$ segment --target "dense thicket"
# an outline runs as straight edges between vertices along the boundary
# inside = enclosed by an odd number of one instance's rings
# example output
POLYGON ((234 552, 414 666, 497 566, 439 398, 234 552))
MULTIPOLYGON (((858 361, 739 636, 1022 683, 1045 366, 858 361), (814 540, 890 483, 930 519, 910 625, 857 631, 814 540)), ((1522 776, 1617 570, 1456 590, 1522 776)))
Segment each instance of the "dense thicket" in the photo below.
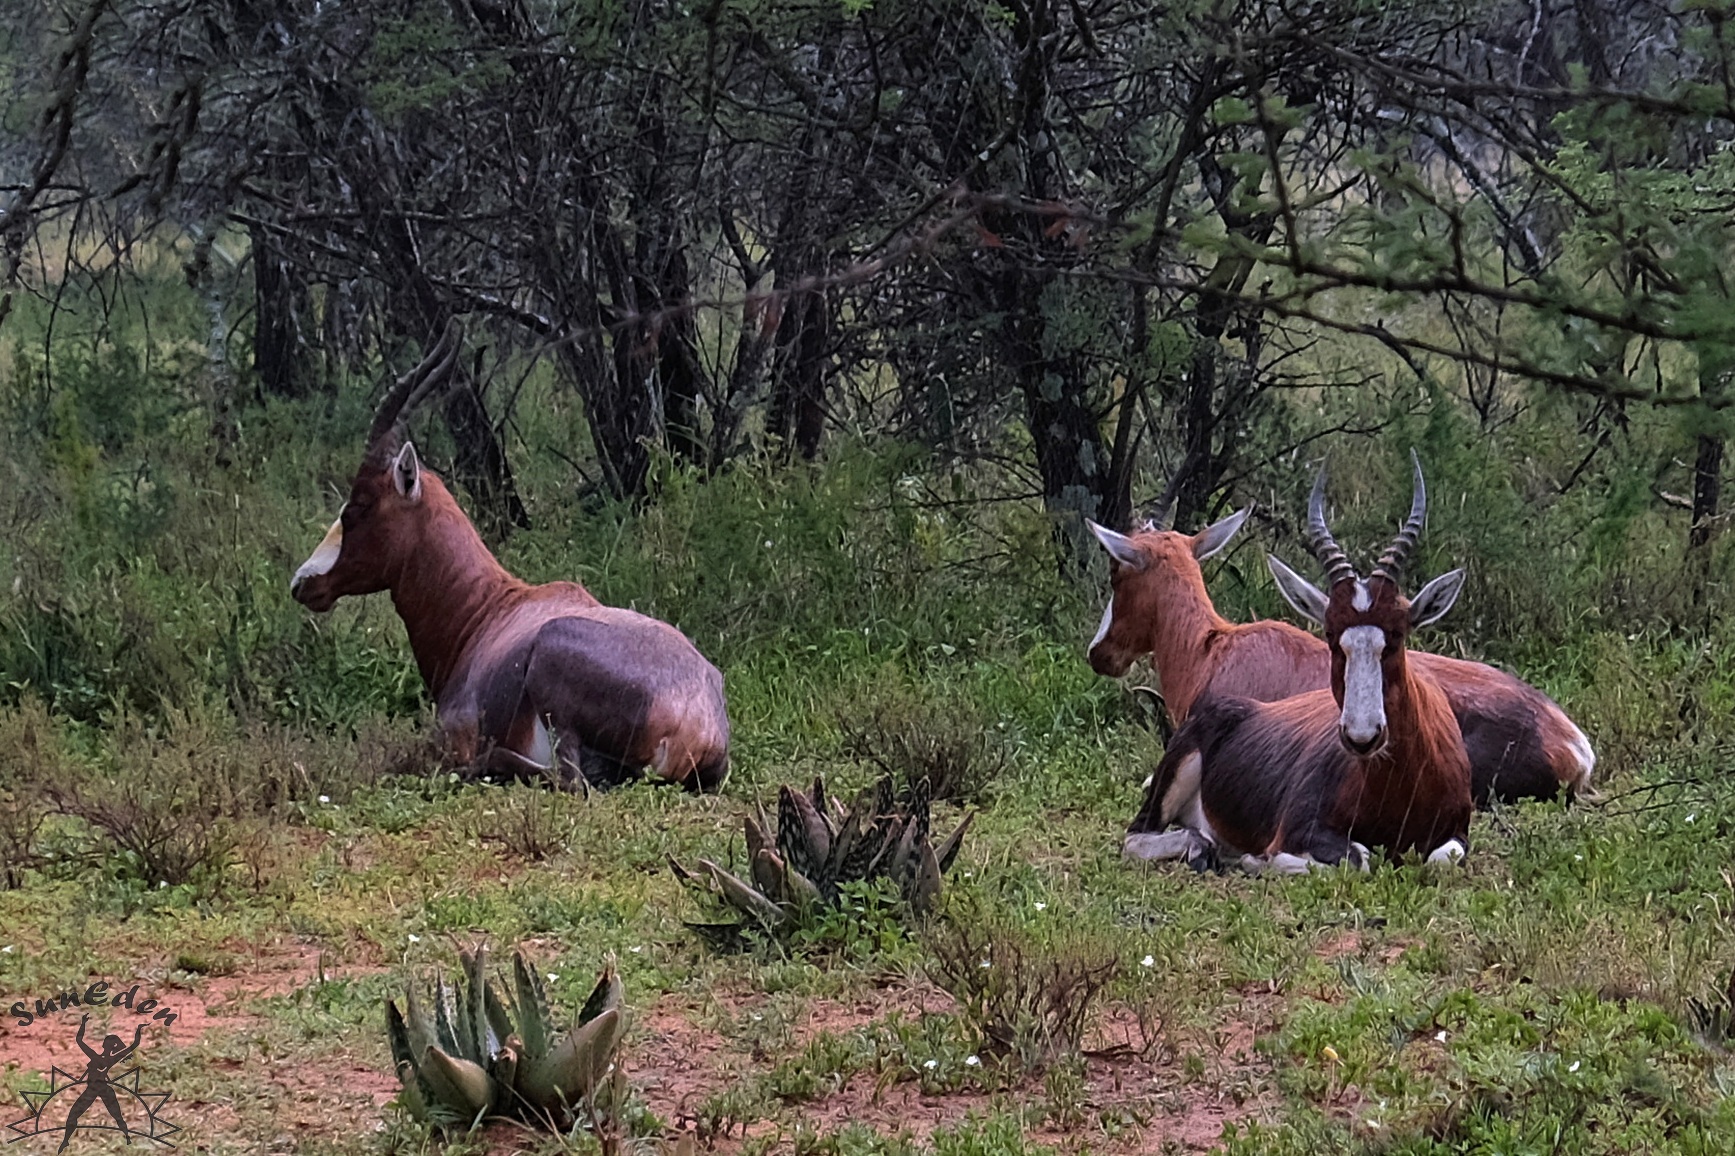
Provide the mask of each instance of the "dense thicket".
MULTIPOLYGON (((1695 623, 1714 613, 1731 338, 1728 293, 1731 97, 1725 6, 1555 0, 1396 4, 1085 0, 593 4, 584 0, 400 0, 371 4, 81 0, 28 6, 3 29, 0 81, 13 96, 0 129, 0 338, 6 360, 14 617, 36 633, 86 639, 92 628, 24 589, 58 590, 95 561, 29 543, 52 510, 78 518, 119 569, 176 568, 159 543, 219 489, 294 523, 328 507, 308 486, 341 483, 376 387, 449 317, 463 317, 470 351, 428 437, 494 542, 541 517, 559 534, 573 504, 700 509, 689 480, 739 475, 730 495, 797 484, 764 463, 849 456, 862 438, 901 447, 871 472, 893 485, 887 517, 940 517, 931 565, 1090 558, 1082 517, 1122 525, 1151 512, 1183 522, 1255 498, 1282 535, 1321 451, 1368 445, 1338 484, 1352 531, 1402 503, 1402 445, 1417 443, 1443 488, 1428 548, 1473 565, 1478 644, 1536 645, 1581 621, 1695 623), (1008 499, 1039 509, 1051 546, 988 514, 1008 499), (959 518, 996 528, 966 541, 959 518)), ((680 605, 725 618, 706 598, 738 564, 720 544, 683 585, 680 605)), ((202 611, 200 637, 236 671, 258 664, 243 636, 257 611, 240 605, 222 642, 202 611)), ((38 684, 69 645, 20 644, 38 684)), ((103 628, 134 658, 166 642, 129 643, 125 614, 103 628)))

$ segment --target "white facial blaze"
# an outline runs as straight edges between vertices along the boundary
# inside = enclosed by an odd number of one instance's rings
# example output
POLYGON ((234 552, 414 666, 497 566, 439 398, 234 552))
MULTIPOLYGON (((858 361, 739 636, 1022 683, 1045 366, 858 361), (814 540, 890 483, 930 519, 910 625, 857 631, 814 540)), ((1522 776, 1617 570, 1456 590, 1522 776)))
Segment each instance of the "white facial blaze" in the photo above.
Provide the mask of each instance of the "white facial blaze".
POLYGON ((329 572, 336 563, 341 551, 343 534, 340 511, 339 519, 335 520, 316 549, 295 573, 293 583, 298 584, 305 579, 329 572))
POLYGON ((1371 595, 1365 580, 1356 579, 1352 601, 1353 608, 1358 611, 1367 611, 1371 605, 1371 595))
POLYGON ((1098 630, 1091 641, 1089 649, 1094 650, 1104 639, 1112 626, 1114 608, 1112 594, 1102 616, 1098 630))
POLYGON ((1343 733, 1355 744, 1368 744, 1378 738, 1386 726, 1381 658, 1386 642, 1384 630, 1374 626, 1356 626, 1342 631, 1339 644, 1345 656, 1344 693, 1340 723, 1343 733))

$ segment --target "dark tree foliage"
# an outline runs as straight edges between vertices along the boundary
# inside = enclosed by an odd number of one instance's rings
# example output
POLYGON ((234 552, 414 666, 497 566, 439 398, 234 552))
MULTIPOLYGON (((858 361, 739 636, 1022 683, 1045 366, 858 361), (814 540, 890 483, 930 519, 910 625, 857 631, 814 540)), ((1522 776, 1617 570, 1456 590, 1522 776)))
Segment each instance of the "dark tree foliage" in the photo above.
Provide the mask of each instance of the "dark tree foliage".
MULTIPOLYGON (((1356 0, 832 0, 764 5, 574 0, 285 0, 97 0, 20 19, 6 44, 21 111, 5 123, 0 324, 16 287, 52 292, 26 269, 26 248, 47 236, 99 237, 122 259, 149 229, 246 236, 258 389, 296 398, 412 349, 459 313, 498 356, 546 361, 582 402, 594 446, 579 464, 613 498, 646 497, 657 457, 712 472, 748 448, 815 459, 837 427, 893 431, 946 455, 1008 460, 1052 513, 1064 556, 1083 556, 1082 516, 1125 526, 1146 502, 1190 525, 1246 477, 1322 432, 1277 420, 1279 390, 1358 384, 1305 356, 1324 333, 1355 334, 1429 384, 1455 390, 1487 429, 1523 405, 1523 382, 1580 396, 1592 453, 1635 401, 1691 410, 1693 542, 1705 542, 1719 510, 1731 327, 1728 294, 1731 98, 1725 8, 1576 0, 1361 3, 1356 0)), ((513 398, 490 395, 476 359, 443 404, 459 475, 496 537, 525 521, 502 436, 513 398)))

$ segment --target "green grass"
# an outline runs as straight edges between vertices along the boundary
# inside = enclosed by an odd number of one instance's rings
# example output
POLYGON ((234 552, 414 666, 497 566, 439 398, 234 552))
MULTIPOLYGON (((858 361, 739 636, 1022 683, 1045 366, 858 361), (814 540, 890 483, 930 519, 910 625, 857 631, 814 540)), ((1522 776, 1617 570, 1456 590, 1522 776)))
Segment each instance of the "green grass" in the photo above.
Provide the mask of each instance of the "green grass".
MULTIPOLYGON (((684 1132, 740 1152, 860 1153, 1180 1152, 1221 1143, 1234 1153, 1735 1152, 1735 1058, 1719 1027, 1735 957, 1735 789, 1726 775, 1735 708, 1732 630, 1682 588, 1675 531, 1616 500, 1619 478, 1564 496, 1546 517, 1521 516, 1524 476, 1497 455, 1571 450, 1520 424, 1498 446, 1434 428, 1395 431, 1426 446, 1440 507, 1427 543, 1430 572, 1464 558, 1474 582, 1438 645, 1505 662, 1561 699, 1600 748, 1602 798, 1584 805, 1521 805, 1478 818, 1465 867, 1441 874, 1413 864, 1280 880, 1128 866, 1119 837, 1159 749, 1120 688, 1091 674, 1081 652, 1100 611, 1101 583, 1057 577, 1041 512, 1019 502, 927 508, 907 477, 940 470, 943 493, 988 494, 991 478, 926 462, 907 446, 839 444, 823 468, 748 462, 709 481, 670 471, 658 501, 641 510, 577 508, 557 449, 578 425, 569 396, 531 397, 512 453, 537 525, 509 542, 504 560, 528 578, 581 577, 601 597, 677 621, 725 671, 737 746, 728 791, 712 799, 642 784, 584 800, 457 781, 423 742, 430 722, 399 625, 383 597, 311 617, 288 600, 286 578, 333 514, 367 418, 363 399, 244 407, 238 442, 214 456, 180 360, 72 351, 45 389, 39 349, 19 343, 0 416, 0 521, 14 529, 0 558, 0 862, 19 882, 0 897, 0 990, 17 1000, 103 977, 231 1008, 201 1036, 149 1039, 143 1062, 209 1151, 250 1151, 291 1133, 308 1152, 431 1151, 428 1132, 375 1101, 392 1084, 380 1003, 475 940, 528 945, 561 1007, 583 999, 604 957, 617 957, 637 1019, 624 1048, 641 1103, 627 1146, 649 1153, 684 1132), (850 747, 864 717, 884 710, 907 733, 973 719, 996 773, 970 791, 977 815, 937 925, 847 911, 792 942, 719 955, 684 925, 711 915, 665 865, 707 856, 740 864, 743 813, 819 773, 842 796, 882 773, 850 747), (949 921, 1015 940, 1034 969, 1085 953, 1115 966, 1088 1019, 1083 1054, 995 1042, 980 1011, 949 993, 936 961, 949 921), (197 845, 194 867, 172 881, 76 807, 45 808, 41 786, 126 799, 197 845)), ((1294 546, 1259 528, 1207 577, 1233 615, 1277 610, 1256 551, 1294 546)), ((1340 537, 1373 533, 1387 516, 1375 480, 1345 482, 1340 537)), ((446 1150, 595 1151, 596 1140, 494 1134, 446 1150)), ((21 1066, 0 1077, 8 1110, 42 1077, 21 1066)), ((0 1042, 62 1038, 59 1025, 0 1035, 0 1042)), ((934 825, 949 831, 961 807, 942 803, 934 825)), ((416 431, 438 462, 442 435, 416 431)))

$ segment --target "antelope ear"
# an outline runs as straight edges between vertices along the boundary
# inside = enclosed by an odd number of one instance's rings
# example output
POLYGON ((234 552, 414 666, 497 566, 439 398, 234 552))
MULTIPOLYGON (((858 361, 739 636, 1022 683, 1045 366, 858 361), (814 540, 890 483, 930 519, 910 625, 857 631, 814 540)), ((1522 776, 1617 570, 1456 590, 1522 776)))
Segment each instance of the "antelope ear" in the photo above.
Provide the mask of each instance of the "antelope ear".
POLYGON ((394 460, 391 469, 391 475, 394 486, 398 492, 412 502, 420 501, 421 493, 421 468, 418 456, 412 443, 406 441, 394 460))
POLYGON ((1115 562, 1138 571, 1144 570, 1147 564, 1147 559, 1128 537, 1106 528, 1086 518, 1087 526, 1115 562))
POLYGON ((1224 548, 1240 529, 1251 512, 1253 506, 1249 506, 1209 526, 1194 537, 1192 547, 1195 558, 1200 561, 1210 558, 1224 548))
POLYGON ((1301 615, 1317 624, 1323 625, 1328 601, 1327 595, 1316 586, 1295 572, 1274 555, 1268 555, 1267 560, 1270 571, 1282 596, 1301 615))
POLYGON ((1428 626, 1441 618, 1451 609, 1462 590, 1466 577, 1466 570, 1458 568, 1437 577, 1425 585, 1410 603, 1409 616, 1412 629, 1428 626))

